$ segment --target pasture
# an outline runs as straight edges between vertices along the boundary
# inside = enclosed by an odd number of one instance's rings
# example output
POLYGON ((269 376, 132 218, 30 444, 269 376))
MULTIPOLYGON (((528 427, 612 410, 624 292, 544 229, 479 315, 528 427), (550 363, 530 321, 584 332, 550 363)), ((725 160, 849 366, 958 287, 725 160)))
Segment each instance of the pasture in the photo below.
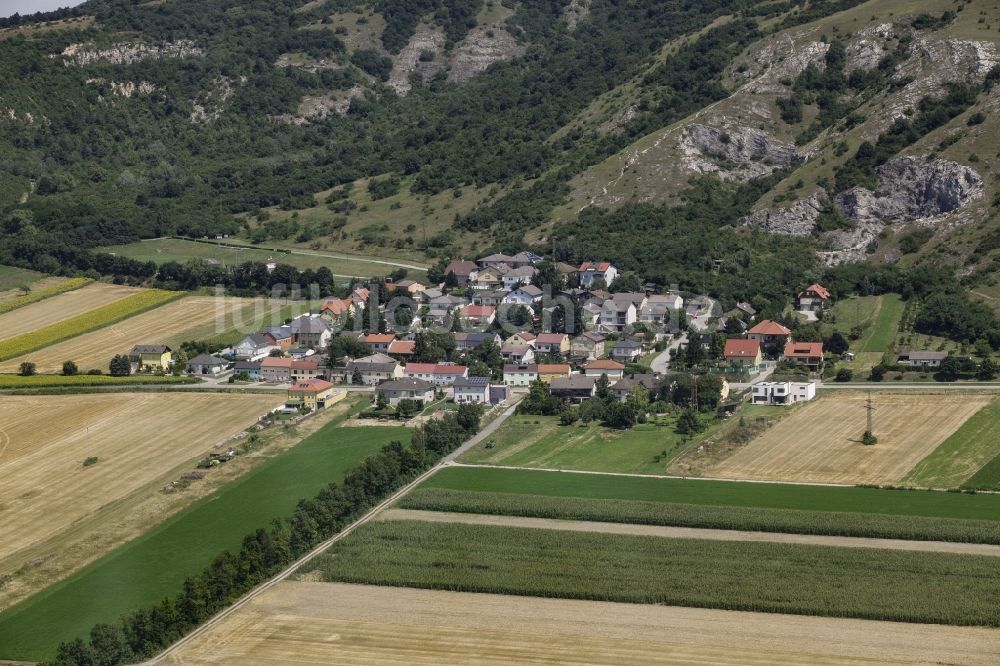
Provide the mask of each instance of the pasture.
MULTIPOLYGON (((74 360, 82 371, 92 368, 106 369, 113 355, 128 353, 135 344, 166 344, 174 346, 185 340, 206 336, 212 331, 219 333, 231 330, 247 307, 253 303, 253 299, 219 298, 207 296, 192 296, 183 298, 112 324, 0 363, 0 372, 16 372, 21 362, 26 360, 36 363, 39 372, 58 372, 65 360, 74 360)), ((247 332, 257 330, 250 327, 247 332)))
POLYGON ((986 556, 790 544, 670 538, 485 525, 408 521, 375 521, 361 526, 304 567, 302 573, 318 575, 322 581, 532 596, 570 598, 880 620, 1000 627, 1000 610, 994 601, 1000 590, 1000 576, 995 557, 986 556))
POLYGON ((93 283, 79 289, 59 294, 0 315, 0 339, 5 339, 47 327, 88 312, 94 309, 109 305, 126 297, 144 291, 138 288, 100 283, 93 283))
POLYGON ((705 476, 720 478, 854 484, 897 484, 922 460, 957 430, 971 417, 993 399, 989 395, 904 394, 874 393, 875 418, 873 430, 879 442, 872 446, 864 446, 860 440, 866 428, 866 393, 839 392, 821 397, 803 406, 726 459, 705 471, 705 476))
POLYGON ((748 664, 853 666, 926 662, 989 666, 1000 660, 1000 636, 996 631, 967 627, 921 626, 893 623, 575 600, 538 598, 284 580, 166 659, 166 664, 281 665, 402 663, 429 666, 459 660, 463 663, 568 663, 744 666, 748 664))
POLYGON ((281 402, 280 396, 243 394, 120 393, 48 396, 0 396, 0 477, 6 480, 0 487, 0 561, 5 571, 17 568, 18 553, 55 535, 99 509, 176 472, 178 467, 206 453, 212 446, 256 422, 257 418, 281 402), (93 456, 99 462, 84 468, 83 460, 93 456))
POLYGON ((202 571, 220 552, 238 550, 244 536, 268 524, 272 518, 291 514, 298 500, 314 496, 323 487, 342 478, 345 472, 393 439, 407 440, 410 432, 403 428, 340 428, 347 410, 293 447, 255 467, 251 471, 155 526, 138 538, 110 552, 74 574, 0 613, 0 659, 33 660, 51 659, 59 642, 85 635, 96 622, 116 622, 124 612, 150 605, 180 590, 186 577, 202 571))
POLYGON ((930 454, 919 463, 903 480, 903 484, 926 487, 947 488, 959 487, 1000 454, 1000 441, 997 437, 997 432, 1000 427, 1000 400, 996 399, 977 412, 930 454))

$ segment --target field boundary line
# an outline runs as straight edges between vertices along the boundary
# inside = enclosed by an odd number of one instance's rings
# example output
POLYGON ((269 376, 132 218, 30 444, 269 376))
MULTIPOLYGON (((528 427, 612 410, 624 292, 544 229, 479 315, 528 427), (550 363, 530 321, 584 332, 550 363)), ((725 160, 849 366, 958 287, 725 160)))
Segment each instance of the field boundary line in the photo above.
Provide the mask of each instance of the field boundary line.
POLYGON ((515 413, 517 403, 509 407, 485 427, 461 445, 453 452, 443 457, 433 466, 394 492, 352 523, 324 541, 267 581, 249 591, 238 600, 226 608, 220 611, 198 627, 169 646, 156 657, 141 663, 149 665, 164 663, 169 656, 209 630, 230 615, 245 606, 272 587, 287 579, 305 564, 324 552, 335 543, 347 537, 357 528, 371 521, 379 514, 445 466, 456 457, 492 434, 508 418, 515 413))
POLYGON ((422 266, 415 263, 409 263, 383 258, 374 258, 364 255, 357 255, 337 253, 331 253, 301 249, 268 247, 229 242, 219 242, 211 240, 177 236, 171 236, 152 239, 145 239, 146 241, 165 240, 173 239, 206 244, 226 248, 250 250, 259 250, 281 254, 289 254, 303 256, 315 256, 327 258, 391 266, 425 272, 429 266, 422 266))
POLYGON ((652 537, 668 539, 687 539, 732 542, 751 542, 853 548, 860 548, 1000 557, 1000 545, 958 542, 911 540, 877 537, 862 537, 706 528, 584 520, 498 514, 488 514, 393 508, 382 513, 377 519, 386 521, 399 520, 417 522, 495 526, 652 537))

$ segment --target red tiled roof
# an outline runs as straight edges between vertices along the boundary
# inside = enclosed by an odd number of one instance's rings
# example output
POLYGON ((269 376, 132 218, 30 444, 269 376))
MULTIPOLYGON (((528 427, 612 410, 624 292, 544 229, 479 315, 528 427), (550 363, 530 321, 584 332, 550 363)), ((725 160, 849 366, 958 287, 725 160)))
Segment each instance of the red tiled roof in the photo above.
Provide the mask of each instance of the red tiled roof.
POLYGON ((295 383, 289 390, 301 392, 318 393, 329 389, 333 387, 333 384, 323 379, 307 379, 295 383))
POLYGON ((785 358, 815 358, 823 356, 823 342, 790 342, 785 345, 784 354, 785 358))
POLYGON ((367 335, 363 338, 363 342, 367 344, 383 344, 392 342, 395 338, 395 334, 390 333, 378 334, 373 333, 367 335))
POLYGON ((571 370, 571 366, 568 364, 539 364, 537 367, 537 371, 541 374, 559 374, 568 375, 571 370))
POLYGON ((404 372, 408 374, 411 373, 425 373, 446 375, 455 374, 464 374, 467 370, 467 366, 444 364, 422 363, 407 363, 404 367, 404 372))
POLYGON ((580 272, 591 270, 596 270, 602 272, 607 271, 610 266, 610 262, 596 262, 586 261, 581 264, 579 270, 580 272))
POLYGON ((804 295, 808 292, 812 292, 821 298, 825 300, 830 298, 830 292, 826 288, 816 283, 811 285, 805 290, 801 293, 800 292, 800 297, 804 295))
POLYGON ((511 335, 511 337, 517 336, 523 340, 527 341, 531 341, 536 340, 536 336, 532 333, 528 331, 522 331, 511 335))
POLYGON ((293 359, 284 357, 266 357, 261 362, 261 368, 292 368, 293 359))
POLYGON ((791 333, 790 329, 777 322, 769 320, 763 320, 748 331, 748 333, 754 334, 771 335, 790 335, 791 333))
POLYGON ((724 355, 727 358, 756 358, 760 351, 760 344, 759 340, 728 339, 725 344, 724 355))
POLYGON ((345 299, 334 299, 325 301, 320 311, 329 311, 335 315, 339 315, 350 310, 351 302, 345 299))
POLYGON ((388 346, 388 352, 391 354, 413 354, 415 350, 415 341, 409 340, 405 341, 399 340, 395 340, 388 346))
POLYGON ((568 336, 564 333, 540 333, 537 337, 536 342, 542 344, 561 344, 568 336))
POLYGON ((463 314, 472 317, 488 317, 495 312, 496 308, 492 306, 476 305, 468 305, 463 308, 463 314))
POLYGON ((599 369, 622 370, 626 367, 622 364, 612 360, 606 359, 599 359, 587 363, 585 367, 587 369, 599 369))

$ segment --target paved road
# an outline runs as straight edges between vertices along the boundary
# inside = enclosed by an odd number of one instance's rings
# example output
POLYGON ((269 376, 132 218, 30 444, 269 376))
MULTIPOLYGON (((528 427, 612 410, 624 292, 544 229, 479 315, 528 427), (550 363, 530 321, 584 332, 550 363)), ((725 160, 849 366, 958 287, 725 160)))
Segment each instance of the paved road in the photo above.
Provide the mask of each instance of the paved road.
POLYGON ((1000 546, 987 544, 818 535, 662 526, 656 525, 556 519, 500 515, 460 513, 399 509, 390 509, 379 516, 379 520, 404 520, 441 523, 455 523, 473 525, 496 525, 510 527, 544 529, 565 531, 660 537, 664 538, 773 543, 879 549, 976 555, 1000 557, 1000 546))
POLYGON ((370 521, 428 478, 497 430, 507 418, 514 414, 518 404, 514 403, 482 430, 449 455, 443 458, 434 466, 395 492, 357 520, 330 538, 324 541, 274 577, 249 592, 234 604, 216 614, 191 633, 175 642, 159 655, 144 663, 149 665, 162 663, 168 656, 217 625, 224 619, 278 583, 288 578, 303 565, 324 552, 333 544, 346 537, 357 528, 370 521))
POLYGON ((687 343, 687 333, 683 332, 675 337, 667 348, 652 360, 650 367, 652 371, 657 374, 666 374, 670 358, 670 354, 672 350, 677 350, 683 344, 687 343))

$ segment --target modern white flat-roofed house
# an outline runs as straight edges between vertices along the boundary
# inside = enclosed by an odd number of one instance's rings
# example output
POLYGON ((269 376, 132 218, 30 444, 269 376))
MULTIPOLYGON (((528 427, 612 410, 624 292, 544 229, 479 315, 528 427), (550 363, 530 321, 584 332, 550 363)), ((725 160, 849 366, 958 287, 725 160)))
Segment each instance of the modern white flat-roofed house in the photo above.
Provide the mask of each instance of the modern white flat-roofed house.
POLYGON ((816 388, 816 382, 761 382, 753 385, 751 397, 752 404, 761 405, 788 405, 811 400, 815 398, 816 388))

